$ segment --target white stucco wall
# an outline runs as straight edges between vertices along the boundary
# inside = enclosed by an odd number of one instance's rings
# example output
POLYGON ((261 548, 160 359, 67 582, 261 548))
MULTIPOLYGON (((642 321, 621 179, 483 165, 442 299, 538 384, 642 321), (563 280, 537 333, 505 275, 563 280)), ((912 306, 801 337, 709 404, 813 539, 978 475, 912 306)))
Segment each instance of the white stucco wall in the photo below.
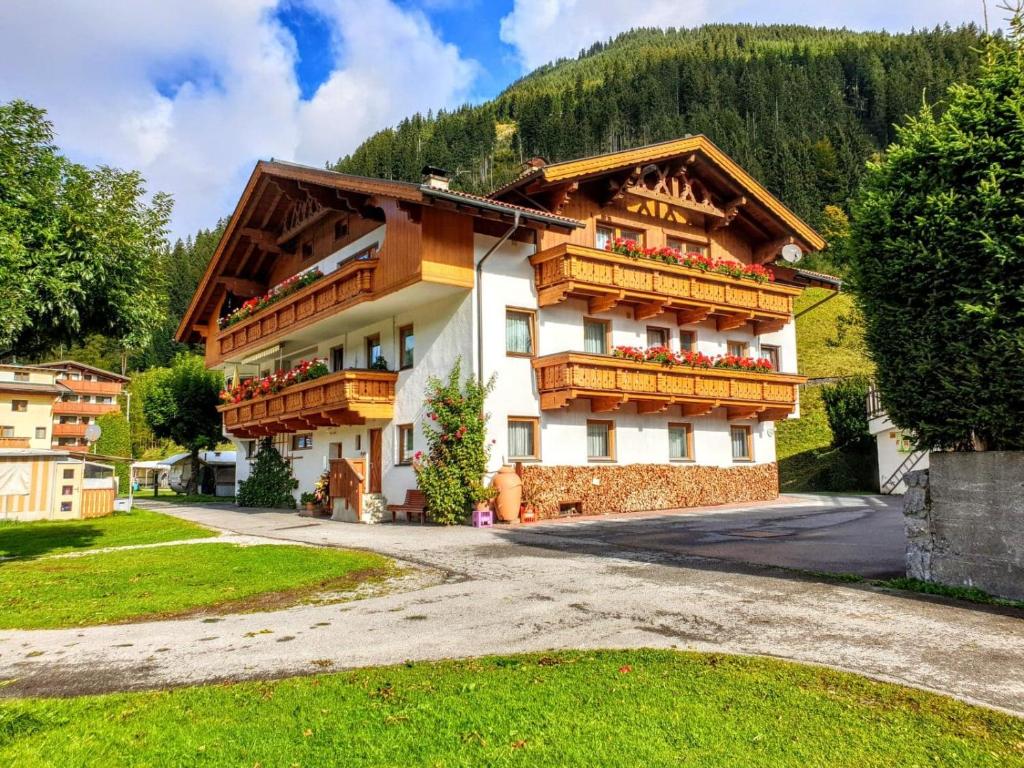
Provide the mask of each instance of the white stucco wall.
MULTIPOLYGON (((537 309, 533 267, 528 262, 534 246, 509 243, 485 263, 483 273, 484 337, 484 375, 496 374, 496 388, 488 403, 490 437, 495 440, 490 468, 495 471, 507 457, 507 417, 512 416, 539 416, 541 428, 541 460, 546 464, 586 465, 586 419, 613 420, 616 427, 616 461, 621 464, 669 462, 668 423, 692 423, 695 462, 722 467, 751 462, 733 462, 725 408, 701 418, 681 418, 675 408, 660 414, 638 415, 635 405, 627 404, 617 411, 592 415, 587 402, 576 402, 562 410, 541 412, 531 359, 505 355, 505 307, 537 309)), ((759 356, 761 344, 779 345, 782 372, 797 371, 794 323, 775 333, 755 336, 749 327, 719 333, 713 320, 681 328, 696 331, 698 351, 711 356, 726 353, 728 341, 745 341, 752 356, 759 356)), ((573 299, 537 311, 537 354, 544 355, 567 351, 583 351, 583 317, 588 314, 585 300, 573 299)), ((679 327, 669 315, 636 322, 630 307, 621 306, 598 317, 611 321, 611 345, 646 346, 647 327, 668 328, 671 348, 679 350, 679 327)), ((731 422, 752 427, 754 463, 775 462, 774 423, 753 421, 731 422)), ((477 236, 477 253, 484 252, 495 239, 477 236)))
MULTIPOLYGON (((900 438, 903 432, 893 424, 886 415, 869 420, 869 432, 876 438, 879 482, 880 489, 904 462, 911 453, 900 450, 900 438)), ((913 466, 913 470, 927 469, 929 465, 929 457, 927 453, 913 466)), ((902 494, 907 489, 902 479, 891 493, 902 494)))

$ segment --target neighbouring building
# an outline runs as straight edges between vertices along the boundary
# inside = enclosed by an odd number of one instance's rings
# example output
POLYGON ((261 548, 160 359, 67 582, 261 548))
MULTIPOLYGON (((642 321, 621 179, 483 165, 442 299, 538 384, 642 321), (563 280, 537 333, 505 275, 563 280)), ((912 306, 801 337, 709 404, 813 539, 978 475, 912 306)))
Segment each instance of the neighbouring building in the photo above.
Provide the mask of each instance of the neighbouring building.
POLYGON ((54 404, 67 390, 58 383, 59 371, 47 367, 1 364, 0 369, 0 448, 11 447, 38 449, 47 449, 51 447, 54 423, 53 414, 54 404))
POLYGON ((120 410, 119 398, 124 385, 129 381, 128 377, 70 360, 44 363, 40 366, 58 370, 58 382, 66 389, 53 406, 52 447, 73 451, 87 450, 85 431, 88 425, 95 422, 101 415, 120 410))
POLYGON ((430 418, 423 397, 429 376, 444 376, 460 358, 465 372, 496 381, 487 403, 492 472, 503 463, 521 464, 526 495, 543 516, 664 508, 773 498, 778 494, 774 423, 798 415, 798 385, 793 300, 814 275, 773 262, 824 247, 822 238, 702 135, 554 165, 535 160, 515 181, 483 198, 449 189, 444 173, 428 168, 422 183, 385 181, 278 162, 258 162, 176 335, 181 342, 205 342, 207 365, 224 371, 230 398, 222 407, 225 433, 237 447, 237 481, 245 479, 261 439, 269 437, 290 462, 302 493, 329 472, 334 513, 339 519, 374 520, 384 500, 399 503, 416 482, 412 462, 430 418), (301 383, 274 372, 300 369, 311 359, 326 361, 301 383))
POLYGON ((87 461, 81 454, 73 455, 67 450, 52 450, 51 446, 55 404, 68 390, 58 381, 61 371, 47 366, 0 365, 0 520, 67 519, 105 515, 112 511, 116 494, 116 484, 111 467, 87 461))
POLYGON ((884 409, 877 389, 873 385, 868 392, 866 403, 868 422, 868 431, 876 441, 879 487, 882 493, 900 495, 906 491, 905 477, 909 471, 929 469, 929 451, 916 449, 914 435, 895 426, 884 409))

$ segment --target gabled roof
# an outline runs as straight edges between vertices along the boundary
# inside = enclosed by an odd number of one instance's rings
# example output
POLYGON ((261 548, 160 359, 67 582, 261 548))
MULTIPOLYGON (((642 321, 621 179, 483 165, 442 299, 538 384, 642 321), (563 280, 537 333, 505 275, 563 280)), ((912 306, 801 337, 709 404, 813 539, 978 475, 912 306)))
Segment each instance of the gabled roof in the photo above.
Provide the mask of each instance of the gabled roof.
POLYGON ((826 246, 824 239, 704 135, 697 135, 636 148, 573 160, 553 163, 530 168, 510 183, 493 191, 489 197, 499 198, 527 186, 544 186, 573 181, 583 181, 621 170, 695 153, 705 159, 732 183, 740 188, 770 214, 802 240, 813 250, 820 250, 826 246))
POLYGON ((446 205, 456 204, 460 212, 494 219, 496 214, 509 221, 518 216, 522 224, 568 230, 583 226, 581 222, 570 218, 489 198, 451 190, 440 189, 417 183, 359 176, 278 160, 262 161, 257 162, 216 249, 176 332, 176 337, 180 340, 187 338, 195 316, 222 268, 225 249, 233 242, 237 233, 243 226, 240 222, 251 201, 258 200, 260 191, 264 183, 275 178, 303 185, 314 185, 342 193, 391 198, 403 203, 430 206, 437 204, 446 205))
POLYGON ((111 371, 72 360, 63 360, 48 362, 38 364, 41 368, 54 369, 77 368, 82 369, 123 382, 129 382, 130 378, 111 371))

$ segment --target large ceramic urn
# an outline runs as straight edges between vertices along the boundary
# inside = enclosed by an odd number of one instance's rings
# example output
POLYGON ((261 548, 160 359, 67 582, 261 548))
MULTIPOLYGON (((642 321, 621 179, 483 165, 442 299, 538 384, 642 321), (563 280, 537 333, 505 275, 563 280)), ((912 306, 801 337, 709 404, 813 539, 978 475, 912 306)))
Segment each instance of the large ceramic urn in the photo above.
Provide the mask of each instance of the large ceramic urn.
POLYGON ((492 485, 499 492, 496 500, 497 516, 503 522, 512 522, 518 519, 522 495, 522 481, 512 465, 504 465, 493 478, 492 485))

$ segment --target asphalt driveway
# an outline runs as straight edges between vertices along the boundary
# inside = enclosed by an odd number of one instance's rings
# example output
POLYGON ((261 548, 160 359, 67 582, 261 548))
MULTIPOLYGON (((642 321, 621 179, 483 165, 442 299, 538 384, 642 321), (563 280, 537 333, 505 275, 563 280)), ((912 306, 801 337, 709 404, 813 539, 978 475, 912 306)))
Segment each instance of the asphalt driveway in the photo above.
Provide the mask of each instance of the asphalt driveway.
POLYGON ((790 495, 773 504, 711 508, 654 513, 640 513, 548 522, 529 527, 531 531, 557 538, 560 550, 575 541, 592 553, 600 547, 712 558, 718 560, 833 573, 850 573, 872 578, 904 576, 905 535, 900 497, 880 496, 858 496, 790 495))

